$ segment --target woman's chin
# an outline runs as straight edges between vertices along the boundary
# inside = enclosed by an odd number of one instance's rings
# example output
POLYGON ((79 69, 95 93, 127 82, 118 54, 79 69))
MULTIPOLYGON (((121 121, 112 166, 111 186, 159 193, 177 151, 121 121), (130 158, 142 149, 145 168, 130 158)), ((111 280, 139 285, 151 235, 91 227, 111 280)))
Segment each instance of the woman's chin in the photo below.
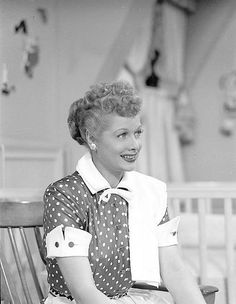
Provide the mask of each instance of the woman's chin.
POLYGON ((135 161, 133 162, 126 162, 124 166, 123 167, 125 171, 130 171, 135 170, 137 162, 135 161))

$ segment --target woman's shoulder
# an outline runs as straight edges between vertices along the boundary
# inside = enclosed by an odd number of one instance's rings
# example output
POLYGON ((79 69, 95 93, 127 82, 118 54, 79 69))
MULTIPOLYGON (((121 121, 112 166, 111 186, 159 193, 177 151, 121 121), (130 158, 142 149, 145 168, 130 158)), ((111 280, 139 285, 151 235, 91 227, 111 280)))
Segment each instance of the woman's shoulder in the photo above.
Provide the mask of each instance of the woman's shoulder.
POLYGON ((76 190, 81 189, 81 191, 84 187, 84 183, 82 178, 76 170, 75 172, 69 175, 62 177, 62 178, 55 181, 48 185, 45 191, 45 192, 52 191, 61 191, 68 190, 66 191, 72 190, 76 190))

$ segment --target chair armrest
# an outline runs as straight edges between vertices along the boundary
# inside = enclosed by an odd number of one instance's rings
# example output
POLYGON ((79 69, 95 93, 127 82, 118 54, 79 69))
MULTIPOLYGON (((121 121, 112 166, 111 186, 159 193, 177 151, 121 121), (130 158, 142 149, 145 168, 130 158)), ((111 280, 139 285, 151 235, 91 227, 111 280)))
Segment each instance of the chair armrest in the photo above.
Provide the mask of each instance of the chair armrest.
MULTIPOLYGON (((200 290, 207 304, 214 304, 215 300, 215 293, 218 292, 218 288, 214 286, 204 285, 199 285, 200 290)), ((135 282, 133 286, 131 287, 140 289, 157 290, 164 291, 168 292, 168 289, 163 285, 161 285, 157 287, 153 285, 148 284, 144 282, 135 282)))
POLYGON ((215 300, 215 296, 216 292, 220 291, 219 290, 218 288, 214 286, 204 285, 200 285, 199 287, 205 300, 207 304, 214 304, 215 300))

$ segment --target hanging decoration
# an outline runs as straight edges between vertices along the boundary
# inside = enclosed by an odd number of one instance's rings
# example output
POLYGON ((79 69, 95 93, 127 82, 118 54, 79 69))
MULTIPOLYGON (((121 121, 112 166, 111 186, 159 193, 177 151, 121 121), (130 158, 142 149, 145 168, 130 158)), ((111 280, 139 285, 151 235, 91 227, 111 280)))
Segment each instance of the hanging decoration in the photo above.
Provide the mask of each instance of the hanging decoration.
POLYGON ((34 77, 33 76, 33 72, 36 65, 38 64, 39 60, 39 49, 40 51, 39 45, 36 38, 32 37, 27 37, 23 53, 23 58, 22 63, 23 65, 23 69, 26 75, 30 78, 34 77))
POLYGON ((43 23, 47 23, 48 19, 48 17, 47 10, 44 8, 37 8, 37 12, 40 18, 43 23))
POLYGON ((221 133, 227 136, 228 136, 232 135, 236 126, 236 70, 234 70, 224 75, 220 78, 219 85, 224 94, 223 107, 223 115, 224 117, 221 125, 220 128, 221 133))
POLYGON ((3 65, 2 76, 1 91, 2 95, 9 95, 13 90, 14 92, 15 88, 13 85, 9 85, 8 74, 7 64, 6 66, 5 62, 3 65))
POLYGON ((158 87, 159 85, 159 81, 160 79, 158 74, 157 76, 156 67, 160 54, 160 52, 156 49, 154 49, 153 52, 153 56, 151 56, 150 61, 150 69, 151 69, 150 73, 147 77, 145 81, 146 86, 153 87, 158 87))
POLYGON ((20 33, 26 35, 28 34, 28 28, 26 20, 25 21, 24 19, 20 21, 15 27, 15 33, 20 33))
MULTIPOLYGON (((16 24, 14 29, 16 34, 22 34, 24 37, 24 46, 22 60, 22 67, 24 72, 28 78, 32 78, 34 73, 35 68, 39 62, 40 47, 39 46, 38 40, 35 36, 29 35, 29 27, 27 22, 26 19, 22 19, 19 23, 16 24)), ((48 21, 48 16, 46 8, 38 7, 36 11, 42 23, 47 23, 48 21)))

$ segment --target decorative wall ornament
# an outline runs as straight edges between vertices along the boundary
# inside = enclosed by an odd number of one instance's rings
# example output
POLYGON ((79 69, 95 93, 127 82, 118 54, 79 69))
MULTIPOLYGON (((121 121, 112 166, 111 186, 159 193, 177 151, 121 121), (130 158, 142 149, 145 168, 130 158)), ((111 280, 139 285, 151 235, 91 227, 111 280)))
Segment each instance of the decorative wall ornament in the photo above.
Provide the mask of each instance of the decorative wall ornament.
POLYGON ((40 18, 43 23, 47 23, 48 19, 48 14, 46 9, 44 8, 37 8, 37 12, 40 18))
POLYGON ((220 131, 225 135, 228 136, 232 135, 236 126, 236 70, 232 70, 232 71, 222 76, 221 77, 219 81, 219 85, 224 94, 223 107, 223 113, 224 117, 222 123, 220 127, 220 131))
POLYGON ((13 90, 14 92, 15 88, 13 85, 9 85, 8 74, 7 64, 6 66, 5 62, 3 65, 2 76, 1 91, 2 95, 9 95, 13 90))
POLYGON ((23 69, 26 75, 30 78, 34 77, 33 76, 33 71, 36 65, 38 64, 39 60, 39 52, 40 50, 38 42, 36 38, 32 37, 27 37, 25 44, 25 47, 23 53, 23 69))
POLYGON ((20 21, 15 27, 15 33, 21 33, 27 35, 28 33, 28 29, 26 19, 25 21, 24 19, 20 21))

